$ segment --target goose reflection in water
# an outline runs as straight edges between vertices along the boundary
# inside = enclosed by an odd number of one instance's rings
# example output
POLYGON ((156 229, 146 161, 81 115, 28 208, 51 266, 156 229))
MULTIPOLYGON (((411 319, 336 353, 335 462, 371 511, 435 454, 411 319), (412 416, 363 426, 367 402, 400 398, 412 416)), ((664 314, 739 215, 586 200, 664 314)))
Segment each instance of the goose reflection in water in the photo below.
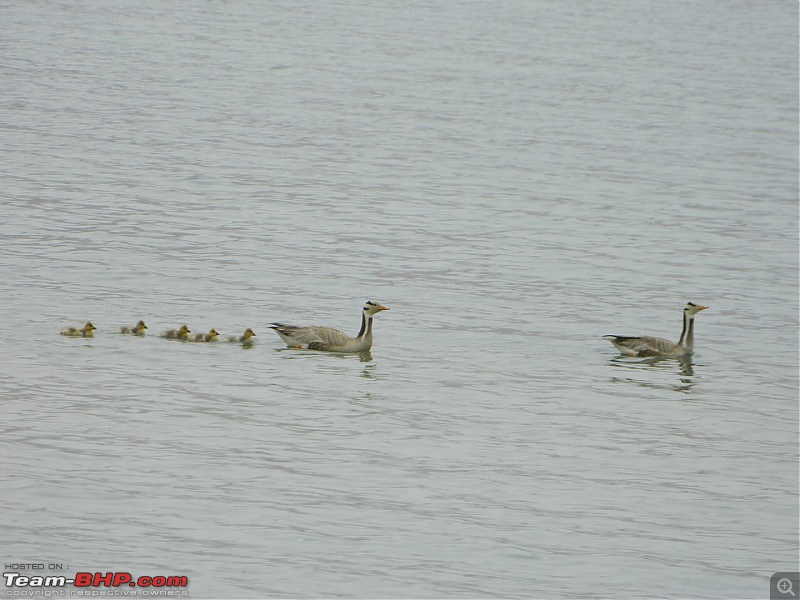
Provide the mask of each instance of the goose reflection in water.
POLYGON ((641 380, 628 377, 611 377, 611 382, 633 383, 639 387, 655 389, 669 389, 680 392, 689 392, 697 383, 695 377, 694 364, 691 354, 679 357, 653 357, 643 360, 631 360, 625 357, 616 357, 609 360, 612 366, 629 370, 645 368, 656 369, 665 373, 671 373, 679 376, 679 383, 667 384, 641 380))

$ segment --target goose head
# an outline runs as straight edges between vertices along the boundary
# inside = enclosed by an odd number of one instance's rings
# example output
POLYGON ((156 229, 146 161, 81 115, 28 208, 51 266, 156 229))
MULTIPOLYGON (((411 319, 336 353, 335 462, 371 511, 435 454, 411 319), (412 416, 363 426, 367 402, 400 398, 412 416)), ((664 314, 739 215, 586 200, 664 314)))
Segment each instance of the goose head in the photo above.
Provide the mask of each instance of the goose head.
POLYGON ((698 313, 703 310, 710 308, 708 306, 698 305, 691 302, 688 302, 684 308, 684 312, 688 317, 694 317, 698 313))
POLYGON ((389 307, 384 306, 378 302, 369 300, 364 304, 363 312, 365 316, 370 317, 382 311, 386 310, 390 310, 389 307))

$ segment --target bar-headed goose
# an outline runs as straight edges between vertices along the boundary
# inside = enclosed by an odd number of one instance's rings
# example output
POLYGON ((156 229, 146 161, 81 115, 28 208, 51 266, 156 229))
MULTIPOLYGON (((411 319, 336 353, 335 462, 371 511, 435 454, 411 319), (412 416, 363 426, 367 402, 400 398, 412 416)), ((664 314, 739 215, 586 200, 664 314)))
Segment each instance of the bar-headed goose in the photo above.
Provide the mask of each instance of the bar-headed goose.
POLYGON ((309 326, 301 327, 279 323, 272 323, 272 327, 289 348, 306 349, 333 352, 356 353, 368 351, 372 347, 373 337, 373 319, 374 315, 389 308, 373 301, 367 301, 362 310, 362 323, 358 335, 354 338, 334 328, 318 326, 309 326))
POLYGON ((624 355, 638 357, 674 357, 692 354, 694 341, 694 320, 697 313, 708 308, 708 306, 697 305, 689 301, 683 309, 683 328, 679 341, 675 343, 666 339, 648 336, 632 337, 608 335, 603 337, 609 341, 624 355))

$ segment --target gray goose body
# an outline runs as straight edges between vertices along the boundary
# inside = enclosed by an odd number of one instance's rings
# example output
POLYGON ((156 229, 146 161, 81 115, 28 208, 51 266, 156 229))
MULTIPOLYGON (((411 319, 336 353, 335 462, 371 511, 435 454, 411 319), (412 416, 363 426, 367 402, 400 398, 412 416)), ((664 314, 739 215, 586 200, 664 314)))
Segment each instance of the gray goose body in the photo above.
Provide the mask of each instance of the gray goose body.
POLYGON ((709 307, 703 306, 688 302, 683 311, 683 328, 678 343, 662 338, 649 336, 624 336, 608 335, 603 338, 611 342, 623 355, 638 357, 677 357, 692 354, 694 346, 694 322, 696 314, 709 307))
POLYGON ((297 326, 274 322, 271 327, 289 348, 306 349, 330 352, 357 353, 369 351, 373 342, 373 316, 379 312, 390 309, 377 302, 367 301, 362 311, 362 321, 361 328, 356 337, 352 337, 335 328, 314 325, 310 326, 297 326))

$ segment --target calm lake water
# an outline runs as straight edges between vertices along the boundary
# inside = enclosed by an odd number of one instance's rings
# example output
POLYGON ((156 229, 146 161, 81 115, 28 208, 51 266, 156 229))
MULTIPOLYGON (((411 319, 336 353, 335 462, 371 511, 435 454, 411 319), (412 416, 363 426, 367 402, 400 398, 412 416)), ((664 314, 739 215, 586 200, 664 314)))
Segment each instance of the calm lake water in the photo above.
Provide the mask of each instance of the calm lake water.
POLYGON ((797 5, 789 2, 608 0, 589 4, 535 0, 499 2, 256 2, 63 2, 11 0, 0 7, 2 167, 0 218, 2 357, 0 369, 0 545, 3 562, 60 563, 64 572, 105 571, 188 576, 190 597, 515 598, 767 597, 770 574, 798 567, 798 316, 797 5), (368 297, 392 307, 378 316, 371 359, 288 350, 267 326, 270 321, 338 326, 355 335, 368 297), (696 352, 691 362, 622 360, 602 334, 679 336, 682 306, 689 300, 711 306, 697 318, 696 352), (157 333, 184 323, 196 331, 258 334, 254 346, 170 342, 157 333), (58 330, 90 320, 99 328, 94 340, 65 338, 58 330), (114 335, 115 328, 142 319, 151 327, 146 338, 114 335))

